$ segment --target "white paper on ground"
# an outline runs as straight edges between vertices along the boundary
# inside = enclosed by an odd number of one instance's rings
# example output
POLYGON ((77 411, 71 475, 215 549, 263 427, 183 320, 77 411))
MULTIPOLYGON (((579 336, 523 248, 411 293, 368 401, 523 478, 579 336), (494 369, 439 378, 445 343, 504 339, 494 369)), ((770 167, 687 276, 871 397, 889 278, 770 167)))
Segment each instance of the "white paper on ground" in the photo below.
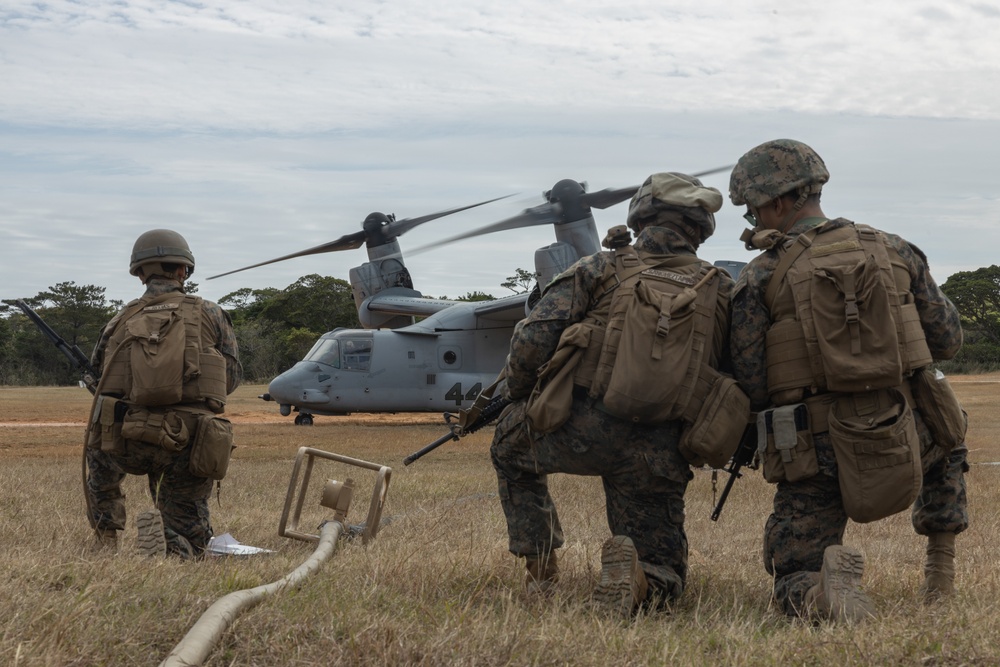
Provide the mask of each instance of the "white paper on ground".
POLYGON ((229 532, 219 536, 215 536, 210 539, 206 550, 208 554, 217 555, 249 555, 265 553, 272 553, 272 550, 245 545, 236 540, 229 532))

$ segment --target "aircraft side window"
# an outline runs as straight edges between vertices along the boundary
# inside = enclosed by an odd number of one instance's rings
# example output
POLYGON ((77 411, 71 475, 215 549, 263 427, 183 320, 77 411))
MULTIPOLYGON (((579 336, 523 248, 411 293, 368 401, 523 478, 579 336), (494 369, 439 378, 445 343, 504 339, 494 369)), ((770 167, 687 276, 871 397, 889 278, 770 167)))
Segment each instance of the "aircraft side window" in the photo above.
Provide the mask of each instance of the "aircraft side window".
POLYGON ((343 341, 342 352, 343 369, 350 370, 367 371, 370 366, 372 343, 371 339, 347 339, 343 341))

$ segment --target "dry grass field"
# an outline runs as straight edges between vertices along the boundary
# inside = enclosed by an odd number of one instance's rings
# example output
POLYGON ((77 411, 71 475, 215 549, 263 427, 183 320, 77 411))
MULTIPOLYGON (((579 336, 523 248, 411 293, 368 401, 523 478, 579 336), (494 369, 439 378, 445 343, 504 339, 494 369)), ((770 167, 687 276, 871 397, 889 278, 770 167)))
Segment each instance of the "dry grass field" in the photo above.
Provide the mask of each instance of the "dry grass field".
MULTIPOLYGON (((263 387, 242 387, 230 406, 239 445, 220 493, 211 503, 214 530, 275 553, 249 558, 213 558, 196 564, 137 556, 132 522, 117 553, 92 552, 81 487, 81 439, 90 396, 81 388, 0 388, 0 665, 157 665, 215 600, 231 592, 279 580, 313 554, 313 544, 278 537, 277 528, 296 452, 305 445, 392 467, 382 531, 370 545, 344 539, 333 557, 300 587, 269 597, 239 616, 206 661, 210 665, 806 665, 1000 665, 1000 466, 987 465, 1000 460, 1000 375, 952 378, 970 416, 968 488, 973 527, 959 537, 958 596, 948 604, 927 608, 919 600, 924 540, 914 535, 905 512, 873 525, 849 525, 846 541, 866 554, 865 582, 880 613, 876 620, 855 626, 813 625, 783 617, 769 605, 771 583, 760 561, 760 541, 773 490, 753 471, 738 482, 718 523, 708 520, 713 500, 712 474, 697 470, 688 495, 687 528, 692 550, 688 589, 671 614, 648 614, 627 623, 591 610, 586 603, 599 571, 599 547, 607 535, 600 480, 555 476, 551 483, 568 541, 563 552, 564 576, 554 597, 539 602, 522 597, 523 566, 507 553, 505 524, 488 455, 490 429, 447 444, 406 468, 402 457, 445 433, 437 415, 318 417, 313 427, 299 427, 256 398, 263 387)), ((359 486, 348 522, 363 521, 375 474, 319 460, 300 526, 308 531, 331 513, 318 505, 321 480, 352 476, 359 486)), ((152 505, 143 479, 129 477, 125 486, 130 520, 152 505)))

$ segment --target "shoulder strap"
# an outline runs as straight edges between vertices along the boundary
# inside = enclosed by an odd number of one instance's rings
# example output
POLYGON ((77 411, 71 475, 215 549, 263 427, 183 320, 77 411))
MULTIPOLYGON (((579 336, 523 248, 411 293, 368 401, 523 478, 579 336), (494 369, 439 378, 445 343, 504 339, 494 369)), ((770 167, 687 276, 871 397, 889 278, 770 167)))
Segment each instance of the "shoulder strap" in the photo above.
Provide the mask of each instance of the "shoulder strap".
POLYGON ((607 267, 597 293, 593 297, 592 304, 596 304, 602 298, 609 293, 614 291, 619 285, 637 274, 649 269, 662 268, 679 268, 703 262, 697 256, 677 255, 649 255, 645 258, 640 257, 633 246, 626 246, 615 250, 615 263, 607 267))
POLYGON ((794 243, 782 255, 776 268, 770 279, 764 298, 764 302, 769 311, 771 310, 779 287, 788 271, 801 254, 812 245, 814 239, 824 225, 820 225, 798 235, 794 243))

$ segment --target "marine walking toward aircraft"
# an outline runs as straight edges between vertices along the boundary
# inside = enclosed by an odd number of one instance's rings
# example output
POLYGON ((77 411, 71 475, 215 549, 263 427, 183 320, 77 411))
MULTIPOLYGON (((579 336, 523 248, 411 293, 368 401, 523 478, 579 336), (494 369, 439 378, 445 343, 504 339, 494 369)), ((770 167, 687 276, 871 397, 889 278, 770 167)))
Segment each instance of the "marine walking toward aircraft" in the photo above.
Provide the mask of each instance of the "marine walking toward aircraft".
POLYGON ((602 572, 593 596, 595 603, 629 616, 643 605, 667 605, 682 593, 687 575, 688 540, 684 530, 684 491, 693 476, 689 466, 711 458, 720 466, 731 456, 746 423, 748 402, 732 381, 717 372, 727 348, 729 297, 733 282, 727 274, 696 257, 696 250, 715 230, 714 212, 720 208, 723 196, 694 177, 677 173, 651 175, 631 199, 627 226, 638 235, 633 246, 626 227, 613 228, 604 243, 610 250, 584 257, 547 284, 528 316, 516 326, 499 392, 511 402, 498 422, 491 449, 512 554, 525 559, 528 594, 548 593, 559 578, 558 550, 564 543, 562 528, 548 488, 548 475, 556 472, 602 477, 611 536, 602 546, 602 572), (728 428, 726 433, 704 430, 728 428))
POLYGON ((140 550, 150 555, 168 553, 187 558, 201 557, 212 536, 208 500, 214 482, 225 476, 233 442, 231 423, 223 417, 227 397, 243 379, 237 344, 230 318, 220 306, 184 292, 184 283, 196 266, 186 239, 173 230, 157 229, 141 234, 134 244, 129 270, 145 284, 144 296, 127 304, 102 330, 90 363, 101 371, 87 433, 86 463, 87 467, 86 492, 88 516, 100 546, 116 546, 118 532, 125 529, 125 504, 120 485, 126 474, 146 475, 156 509, 137 516, 140 550))
POLYGON ((774 577, 774 597, 785 614, 853 621, 870 617, 876 609, 861 585, 864 561, 862 551, 842 544, 847 521, 870 522, 910 508, 913 528, 928 538, 922 595, 929 602, 954 593, 955 537, 969 525, 964 474, 968 469, 965 443, 966 417, 944 377, 932 368, 933 361, 953 358, 963 343, 958 311, 931 278, 925 253, 899 236, 842 218, 827 219, 819 199, 830 174, 820 156, 805 143, 782 139, 761 144, 742 156, 731 174, 730 197, 734 205, 747 207, 745 218, 755 227, 742 235, 748 248, 762 251, 743 271, 733 294, 731 352, 734 374, 751 399, 757 418, 763 474, 776 488, 772 512, 765 525, 763 558, 766 571, 774 577))

